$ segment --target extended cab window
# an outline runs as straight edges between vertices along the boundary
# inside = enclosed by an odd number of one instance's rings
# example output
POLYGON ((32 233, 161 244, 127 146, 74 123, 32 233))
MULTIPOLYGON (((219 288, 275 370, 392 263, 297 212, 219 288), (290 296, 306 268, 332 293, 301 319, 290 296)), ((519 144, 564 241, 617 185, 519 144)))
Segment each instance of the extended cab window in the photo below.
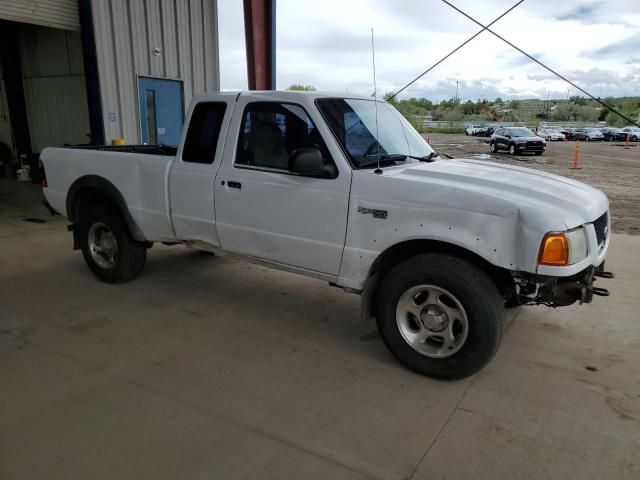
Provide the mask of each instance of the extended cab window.
POLYGON ((326 163, 332 161, 328 150, 315 126, 303 108, 294 104, 270 102, 255 102, 248 105, 245 110, 242 121, 235 164, 283 170, 287 171, 289 167, 289 159, 294 151, 301 148, 314 147, 320 150, 326 163))
POLYGON ((226 103, 222 102, 203 102, 197 104, 194 109, 190 122, 184 146, 182 156, 183 161, 188 162, 211 164, 214 160, 222 123, 226 109, 226 103))

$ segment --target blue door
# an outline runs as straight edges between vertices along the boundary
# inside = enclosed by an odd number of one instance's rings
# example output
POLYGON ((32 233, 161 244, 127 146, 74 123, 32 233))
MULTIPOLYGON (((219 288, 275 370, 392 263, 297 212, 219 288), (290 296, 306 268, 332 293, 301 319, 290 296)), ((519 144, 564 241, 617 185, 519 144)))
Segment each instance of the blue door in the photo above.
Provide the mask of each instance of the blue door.
POLYGON ((180 138, 183 122, 183 101, 182 82, 175 80, 159 79, 139 76, 138 80, 141 127, 141 143, 153 144, 178 145, 180 138))

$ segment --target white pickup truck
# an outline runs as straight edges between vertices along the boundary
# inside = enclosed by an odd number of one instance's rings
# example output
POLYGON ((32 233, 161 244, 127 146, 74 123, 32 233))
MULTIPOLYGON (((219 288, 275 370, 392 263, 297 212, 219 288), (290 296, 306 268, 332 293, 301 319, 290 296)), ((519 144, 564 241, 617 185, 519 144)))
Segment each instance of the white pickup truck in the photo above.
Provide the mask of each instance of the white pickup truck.
POLYGON ((41 153, 46 201, 53 210, 68 216, 76 250, 81 249, 87 265, 99 279, 112 283, 130 280, 143 270, 147 250, 154 242, 179 243, 197 249, 238 255, 269 266, 316 277, 361 296, 363 317, 374 318, 387 348, 407 367, 432 377, 454 379, 475 373, 492 359, 501 341, 505 305, 542 304, 556 306, 590 302, 594 295, 608 295, 608 291, 594 286, 595 277, 611 277, 603 268, 610 239, 609 201, 602 192, 576 181, 538 171, 495 163, 462 159, 442 159, 390 104, 364 97, 276 91, 213 94, 196 98, 188 112, 188 120, 178 148, 158 145, 48 148, 41 153))

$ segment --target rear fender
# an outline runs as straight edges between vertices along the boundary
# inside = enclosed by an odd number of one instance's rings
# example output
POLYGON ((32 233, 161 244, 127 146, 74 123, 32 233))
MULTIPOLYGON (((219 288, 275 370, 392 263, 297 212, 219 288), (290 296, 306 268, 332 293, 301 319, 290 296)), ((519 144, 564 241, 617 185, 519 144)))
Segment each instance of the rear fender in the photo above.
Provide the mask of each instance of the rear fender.
POLYGON ((69 189, 66 200, 66 206, 67 218, 73 223, 77 222, 78 202, 83 194, 90 190, 98 192, 117 208, 125 221, 131 235, 134 240, 143 242, 147 240, 139 226, 133 218, 121 193, 111 182, 103 177, 95 175, 86 175, 75 180, 69 189))

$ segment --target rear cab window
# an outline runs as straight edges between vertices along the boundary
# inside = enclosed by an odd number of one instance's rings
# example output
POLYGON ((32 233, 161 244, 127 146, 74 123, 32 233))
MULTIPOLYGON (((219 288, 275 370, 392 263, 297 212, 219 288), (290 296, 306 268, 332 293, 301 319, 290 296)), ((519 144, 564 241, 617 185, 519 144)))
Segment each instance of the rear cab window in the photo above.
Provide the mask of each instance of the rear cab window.
POLYGON ((201 102, 196 105, 192 114, 185 141, 182 153, 182 160, 186 162, 195 163, 210 164, 214 161, 222 124, 226 110, 227 104, 223 102, 201 102))

